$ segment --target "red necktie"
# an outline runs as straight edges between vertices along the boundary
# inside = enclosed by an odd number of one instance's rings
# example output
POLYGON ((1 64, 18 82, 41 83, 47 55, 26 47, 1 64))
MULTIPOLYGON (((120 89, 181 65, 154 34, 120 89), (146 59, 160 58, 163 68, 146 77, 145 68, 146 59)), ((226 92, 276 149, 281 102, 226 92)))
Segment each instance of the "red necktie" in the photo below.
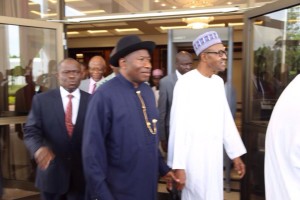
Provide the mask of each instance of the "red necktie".
POLYGON ((68 133, 68 134, 71 138, 73 130, 72 115, 72 101, 73 95, 69 94, 68 96, 69 100, 66 108, 65 117, 65 123, 68 133))

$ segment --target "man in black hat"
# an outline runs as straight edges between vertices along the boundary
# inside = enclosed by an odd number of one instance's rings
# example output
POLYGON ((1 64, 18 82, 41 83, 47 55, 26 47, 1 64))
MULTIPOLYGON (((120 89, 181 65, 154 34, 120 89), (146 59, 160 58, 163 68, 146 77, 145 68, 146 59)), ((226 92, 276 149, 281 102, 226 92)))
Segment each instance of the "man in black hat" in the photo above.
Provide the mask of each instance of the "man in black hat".
POLYGON ((164 162, 158 149, 158 139, 157 126, 158 112, 156 108, 154 95, 149 85, 145 83, 149 78, 151 74, 151 59, 150 55, 155 47, 155 43, 150 41, 141 41, 140 38, 134 35, 122 37, 117 44, 115 53, 110 59, 110 64, 120 68, 120 74, 103 85, 96 91, 91 99, 90 105, 87 111, 83 143, 83 157, 84 169, 87 183, 88 199, 123 200, 153 200, 157 199, 157 183, 159 175, 167 176, 169 181, 176 180, 173 174, 164 162))

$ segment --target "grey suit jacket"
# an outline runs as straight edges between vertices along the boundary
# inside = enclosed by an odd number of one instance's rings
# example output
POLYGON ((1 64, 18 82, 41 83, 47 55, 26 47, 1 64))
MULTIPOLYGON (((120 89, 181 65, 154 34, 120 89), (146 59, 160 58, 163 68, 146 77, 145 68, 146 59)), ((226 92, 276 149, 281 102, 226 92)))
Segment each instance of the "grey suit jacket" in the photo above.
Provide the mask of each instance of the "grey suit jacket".
POLYGON ((167 76, 161 79, 159 85, 159 98, 158 102, 159 118, 159 122, 158 120, 159 126, 159 134, 160 140, 168 140, 169 134, 169 129, 170 113, 172 104, 173 94, 174 87, 177 80, 177 76, 175 72, 174 73, 167 76))
POLYGON ((82 80, 79 86, 79 89, 88 93, 89 93, 89 89, 90 79, 86 79, 82 80))

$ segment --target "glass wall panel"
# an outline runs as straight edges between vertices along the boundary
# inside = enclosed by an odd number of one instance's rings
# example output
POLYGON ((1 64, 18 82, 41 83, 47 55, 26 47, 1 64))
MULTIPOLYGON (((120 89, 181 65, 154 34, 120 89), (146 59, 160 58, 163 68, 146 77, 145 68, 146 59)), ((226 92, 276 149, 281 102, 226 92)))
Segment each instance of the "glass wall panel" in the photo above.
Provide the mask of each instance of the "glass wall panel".
POLYGON ((0 146, 2 174, 4 178, 8 180, 33 181, 35 165, 31 159, 23 143, 23 133, 22 126, 31 107, 31 102, 34 95, 38 93, 44 92, 49 89, 57 87, 56 73, 57 59, 57 42, 56 29, 40 28, 2 24, 0 24, 0 37, 2 42, 0 44, 0 135, 0 146))
POLYGON ((288 84, 300 71, 300 10, 300 6, 289 8, 258 17, 252 18, 253 28, 253 59, 251 93, 252 102, 251 109, 251 120, 256 121, 265 121, 269 120, 276 101, 283 90, 288 84))
POLYGON ((300 71, 300 4, 299 0, 291 0, 287 1, 279 1, 244 13, 246 21, 244 46, 244 70, 243 119, 243 132, 242 137, 248 152, 244 157, 247 169, 247 173, 242 180, 241 189, 241 200, 265 200, 265 194, 264 171, 265 147, 265 141, 267 126, 274 107, 281 93, 300 71))

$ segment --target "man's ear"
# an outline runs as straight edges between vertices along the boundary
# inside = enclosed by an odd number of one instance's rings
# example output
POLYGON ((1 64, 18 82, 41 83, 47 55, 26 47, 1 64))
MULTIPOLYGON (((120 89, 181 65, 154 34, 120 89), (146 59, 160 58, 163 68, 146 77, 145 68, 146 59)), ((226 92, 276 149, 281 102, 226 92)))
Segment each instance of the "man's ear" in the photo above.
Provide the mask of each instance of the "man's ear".
POLYGON ((125 68, 126 66, 126 62, 125 58, 120 58, 119 61, 119 67, 121 68, 125 68))
POLYGON ((207 60, 207 54, 205 53, 200 53, 199 57, 201 61, 206 62, 207 60))

